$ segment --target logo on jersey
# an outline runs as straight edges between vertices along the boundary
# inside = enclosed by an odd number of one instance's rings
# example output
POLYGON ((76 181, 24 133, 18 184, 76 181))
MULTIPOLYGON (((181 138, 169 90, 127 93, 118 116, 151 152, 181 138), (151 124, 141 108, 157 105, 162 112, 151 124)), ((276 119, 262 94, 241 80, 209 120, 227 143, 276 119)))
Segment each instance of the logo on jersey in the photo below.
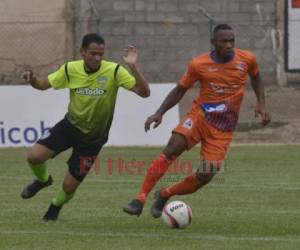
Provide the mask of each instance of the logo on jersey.
POLYGON ((211 82, 209 83, 214 92, 219 93, 224 93, 224 88, 220 87, 218 84, 211 82))
POLYGON ((107 80, 107 77, 105 76, 98 76, 97 79, 96 79, 99 84, 101 88, 104 88, 106 84, 107 80))
POLYGON ((243 71, 245 71, 246 67, 245 63, 241 61, 239 61, 238 63, 237 61, 236 67, 235 65, 236 69, 243 71))
POLYGON ((75 93, 80 95, 95 96, 100 96, 105 95, 103 94, 107 91, 100 88, 77 88, 75 91, 75 93))
POLYGON ((183 127, 189 129, 191 129, 193 125, 193 123, 192 119, 188 118, 183 124, 183 127))
POLYGON ((208 70, 208 72, 215 72, 220 71, 218 70, 220 69, 216 68, 209 67, 208 70))

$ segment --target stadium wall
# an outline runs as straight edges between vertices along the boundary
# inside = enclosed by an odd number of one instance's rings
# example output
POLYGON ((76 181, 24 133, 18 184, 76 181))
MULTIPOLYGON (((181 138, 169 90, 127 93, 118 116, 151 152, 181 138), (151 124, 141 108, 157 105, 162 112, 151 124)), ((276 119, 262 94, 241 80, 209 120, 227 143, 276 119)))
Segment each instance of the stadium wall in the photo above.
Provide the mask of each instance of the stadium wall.
POLYGON ((286 52, 284 44, 285 0, 223 0, 189 0, 185 1, 177 0, 115 0, 107 1, 77 0, 76 8, 80 14, 80 19, 89 19, 94 21, 89 26, 79 27, 75 30, 82 34, 92 29, 103 34, 107 42, 107 56, 120 61, 120 51, 126 44, 131 43, 139 47, 142 51, 141 60, 146 77, 152 82, 176 82, 185 70, 186 64, 191 57, 210 49, 209 40, 212 20, 216 23, 230 23, 237 33, 236 45, 241 48, 252 50, 257 56, 265 82, 270 85, 286 86, 289 81, 295 82, 300 81, 300 73, 286 73, 284 57, 286 52))
POLYGON ((49 1, 29 0, 24 1, 16 0, 0 0, 0 7, 1 12, 0 21, 0 85, 22 84, 21 73, 28 68, 32 68, 40 75, 44 75, 56 69, 59 64, 72 57, 73 51, 73 40, 72 36, 73 32, 72 23, 70 20, 72 20, 73 11, 69 2, 65 0, 53 0, 49 1))
POLYGON ((141 50, 140 63, 149 82, 176 82, 185 70, 186 63, 194 56, 210 49, 209 40, 212 20, 216 23, 225 22, 231 24, 236 31, 237 35, 236 45, 241 48, 252 50, 257 56, 264 79, 267 84, 285 86, 289 82, 300 82, 300 76, 299 72, 286 73, 284 58, 286 53, 284 44, 285 32, 285 3, 292 0, 190 0, 183 1, 179 0, 56 0, 49 1, 29 0, 24 1, 14 0, 0 0, 0 7, 3 11, 0 18, 0 84, 22 84, 20 77, 21 72, 28 67, 34 68, 40 75, 44 75, 53 70, 64 61, 78 57, 81 37, 87 32, 94 31, 101 32, 107 41, 107 50, 106 57, 121 62, 121 50, 127 43, 134 44, 141 50))

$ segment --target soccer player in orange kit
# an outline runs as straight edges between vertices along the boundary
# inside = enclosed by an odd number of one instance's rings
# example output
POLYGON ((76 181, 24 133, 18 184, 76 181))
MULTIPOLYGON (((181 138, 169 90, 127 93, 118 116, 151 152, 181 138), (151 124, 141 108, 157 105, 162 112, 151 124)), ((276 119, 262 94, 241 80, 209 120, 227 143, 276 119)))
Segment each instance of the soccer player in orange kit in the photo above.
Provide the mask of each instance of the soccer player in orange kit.
POLYGON ((151 164, 148 169, 139 193, 136 198, 123 207, 123 211, 131 215, 140 215, 149 192, 164 174, 174 159, 200 142, 201 146, 200 157, 200 165, 196 172, 176 184, 160 190, 155 193, 155 200, 151 208, 151 213, 154 218, 160 217, 164 206, 169 198, 174 195, 183 195, 193 193, 211 181, 213 177, 222 167, 227 150, 232 139, 234 130, 237 123, 241 103, 249 74, 252 86, 257 98, 257 104, 255 108, 255 116, 260 117, 262 125, 267 125, 271 119, 265 105, 264 86, 260 79, 258 66, 254 54, 249 51, 234 48, 235 36, 231 27, 226 24, 220 24, 214 28, 211 42, 214 47, 213 51, 196 57, 191 60, 185 73, 180 80, 178 85, 169 93, 157 111, 146 120, 145 131, 149 130, 153 122, 155 129, 162 121, 163 114, 179 102, 188 89, 192 87, 196 82, 200 82, 200 89, 198 97, 194 100, 191 111, 187 115, 172 132, 172 136, 163 151, 151 164))

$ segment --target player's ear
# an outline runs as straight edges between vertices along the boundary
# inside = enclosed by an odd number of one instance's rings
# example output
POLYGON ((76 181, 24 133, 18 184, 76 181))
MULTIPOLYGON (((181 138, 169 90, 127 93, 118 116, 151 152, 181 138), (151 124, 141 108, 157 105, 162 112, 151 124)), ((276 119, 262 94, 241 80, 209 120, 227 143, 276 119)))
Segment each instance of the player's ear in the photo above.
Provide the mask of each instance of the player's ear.
POLYGON ((85 49, 84 48, 80 48, 80 52, 81 56, 84 56, 85 54, 85 49))
POLYGON ((214 46, 212 47, 215 47, 215 40, 212 36, 210 39, 210 44, 214 46))
POLYGON ((211 37, 210 41, 213 46, 215 45, 215 41, 214 37, 211 37))

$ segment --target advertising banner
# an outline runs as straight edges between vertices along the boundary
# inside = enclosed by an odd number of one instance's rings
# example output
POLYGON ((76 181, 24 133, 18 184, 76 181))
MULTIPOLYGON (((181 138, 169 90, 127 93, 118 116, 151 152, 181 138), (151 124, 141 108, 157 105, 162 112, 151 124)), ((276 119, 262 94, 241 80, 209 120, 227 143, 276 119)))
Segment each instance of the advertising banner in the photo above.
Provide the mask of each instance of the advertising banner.
MULTIPOLYGON (((31 86, 0 86, 0 147, 10 147, 31 146, 56 123, 63 118, 67 111, 69 96, 68 90, 54 90, 50 89, 45 91, 34 90, 31 86)), ((107 145, 116 146, 131 146, 136 145, 140 146, 149 145, 162 145, 166 144, 171 134, 171 130, 176 126, 179 120, 179 112, 177 106, 170 110, 164 117, 163 123, 157 128, 146 133, 144 131, 144 123, 147 117, 155 112, 163 100, 175 84, 151 84, 151 97, 147 98, 142 98, 131 92, 126 90, 120 89, 118 94, 113 123, 107 145)))

